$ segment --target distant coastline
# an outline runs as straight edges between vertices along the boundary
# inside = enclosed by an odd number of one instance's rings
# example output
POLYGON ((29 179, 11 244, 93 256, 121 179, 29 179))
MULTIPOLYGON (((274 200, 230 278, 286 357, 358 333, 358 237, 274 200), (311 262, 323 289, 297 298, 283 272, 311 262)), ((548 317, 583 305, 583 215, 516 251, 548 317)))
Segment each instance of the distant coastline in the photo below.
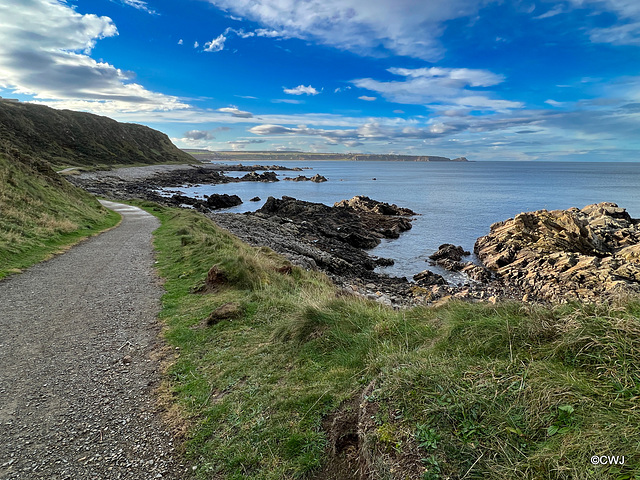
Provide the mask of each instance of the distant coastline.
POLYGON ((293 160, 304 161, 333 161, 337 160, 346 161, 397 161, 420 162, 467 162, 468 160, 464 157, 460 157, 452 159, 446 157, 422 155, 423 156, 384 154, 371 154, 349 153, 344 154, 332 153, 315 153, 298 151, 290 152, 262 151, 241 152, 229 151, 213 151, 197 149, 181 149, 201 161, 239 161, 246 160, 257 161, 261 160, 270 161, 274 160, 279 161, 293 160))

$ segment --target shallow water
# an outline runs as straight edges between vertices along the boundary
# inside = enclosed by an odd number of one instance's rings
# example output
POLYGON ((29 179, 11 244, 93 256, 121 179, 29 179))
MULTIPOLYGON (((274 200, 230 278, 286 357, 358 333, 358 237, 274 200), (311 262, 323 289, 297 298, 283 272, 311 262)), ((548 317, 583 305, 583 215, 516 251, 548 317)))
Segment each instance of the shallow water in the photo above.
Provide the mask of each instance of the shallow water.
POLYGON ((605 201, 616 202, 635 218, 640 217, 640 163, 579 163, 463 162, 459 163, 421 162, 357 162, 325 161, 309 162, 281 161, 277 164, 295 167, 313 167, 303 172, 277 171, 278 177, 321 174, 330 181, 323 183, 282 181, 270 183, 248 182, 180 188, 188 196, 198 196, 223 193, 240 195, 245 204, 224 211, 231 212, 246 212, 260 208, 268 196, 280 197, 285 195, 308 201, 329 204, 360 195, 410 208, 421 215, 415 217, 412 229, 395 240, 385 240, 369 253, 395 259, 396 265, 379 270, 390 274, 409 277, 429 266, 424 261, 443 243, 454 243, 472 251, 476 238, 487 233, 492 223, 508 219, 521 212, 543 209, 565 209, 605 201), (253 196, 259 196, 263 201, 249 202, 253 196))

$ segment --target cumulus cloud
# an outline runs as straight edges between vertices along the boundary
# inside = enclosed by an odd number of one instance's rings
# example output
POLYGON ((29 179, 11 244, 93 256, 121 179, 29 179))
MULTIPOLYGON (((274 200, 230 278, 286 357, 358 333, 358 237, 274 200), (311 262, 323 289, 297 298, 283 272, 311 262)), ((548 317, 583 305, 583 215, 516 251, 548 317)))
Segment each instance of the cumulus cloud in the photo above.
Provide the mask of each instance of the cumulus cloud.
POLYGON ((216 52, 224 50, 224 46, 226 39, 223 33, 214 39, 204 44, 204 52, 216 52))
POLYGON ((234 117, 243 118, 251 118, 254 116, 251 112, 239 110, 237 107, 230 106, 232 107, 226 107, 217 109, 218 112, 226 113, 230 114, 234 117))
POLYGON ((343 49, 366 54, 392 53, 430 60, 439 59, 444 51, 438 39, 444 31, 447 21, 476 15, 482 6, 492 0, 458 0, 417 2, 413 0, 380 0, 373 2, 369 0, 307 0, 301 1, 279 0, 208 0, 213 4, 229 12, 259 23, 282 36, 311 39, 343 49))
POLYGON ((178 44, 179 45, 183 45, 184 41, 183 43, 183 39, 179 39, 178 44))
POLYGON ((485 70, 445 68, 432 67, 415 69, 399 68, 388 68, 389 73, 405 77, 402 81, 380 81, 370 78, 356 79, 351 82, 358 87, 376 92, 388 100, 396 103, 438 106, 445 105, 473 109, 496 111, 503 111, 522 107, 522 103, 506 100, 494 99, 488 96, 488 92, 472 90, 469 88, 493 86, 503 81, 504 77, 485 70))
POLYGON ((105 62, 98 62, 89 56, 97 40, 118 35, 116 26, 110 18, 90 14, 82 15, 63 3, 49 0, 4 0, 0 5, 0 61, 0 87, 22 94, 28 94, 51 105, 69 108, 74 105, 84 110, 96 111, 101 113, 113 111, 144 111, 185 109, 190 107, 177 98, 150 91, 131 81, 134 75, 105 62))
POLYGON ((193 140, 211 140, 216 138, 211 134, 211 132, 204 130, 190 130, 192 131, 188 131, 183 134, 184 137, 193 140))
POLYGON ((320 92, 310 85, 308 86, 300 85, 294 88, 283 88, 284 93, 292 95, 304 95, 302 94, 311 95, 316 95, 320 93, 320 92))

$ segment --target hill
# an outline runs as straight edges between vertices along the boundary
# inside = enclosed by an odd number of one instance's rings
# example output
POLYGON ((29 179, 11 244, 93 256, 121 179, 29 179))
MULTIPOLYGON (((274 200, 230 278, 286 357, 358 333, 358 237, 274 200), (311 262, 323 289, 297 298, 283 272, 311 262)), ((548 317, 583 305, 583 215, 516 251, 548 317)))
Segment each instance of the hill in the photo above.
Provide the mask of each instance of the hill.
POLYGON ((0 279, 9 274, 31 265, 46 258, 66 246, 116 224, 119 218, 117 214, 102 207, 95 198, 79 188, 73 186, 59 175, 55 173, 47 163, 20 152, 16 149, 4 146, 0 152, 0 279))
POLYGON ((167 135, 142 125, 125 123, 121 123, 106 117, 86 113, 53 109, 45 106, 14 102, 0 101, 0 136, 4 144, 17 148, 21 153, 33 156, 49 162, 56 167, 67 166, 106 166, 144 164, 190 163, 194 159, 173 145, 167 135))

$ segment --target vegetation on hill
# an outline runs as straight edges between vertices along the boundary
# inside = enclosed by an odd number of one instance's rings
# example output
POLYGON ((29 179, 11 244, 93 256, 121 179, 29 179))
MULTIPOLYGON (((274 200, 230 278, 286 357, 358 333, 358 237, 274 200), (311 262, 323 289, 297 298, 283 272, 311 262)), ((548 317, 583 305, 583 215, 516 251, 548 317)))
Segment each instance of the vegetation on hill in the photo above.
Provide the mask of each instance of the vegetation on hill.
POLYGON ((491 304, 450 303, 438 308, 418 308, 400 311, 338 292, 323 275, 294 267, 267 248, 251 248, 195 212, 146 205, 163 222, 155 237, 159 270, 166 279, 162 315, 167 323, 166 338, 178 353, 168 372, 169 389, 187 423, 186 450, 200 478, 255 479, 313 478, 318 479, 360 478, 352 474, 358 469, 372 479, 640 479, 640 363, 640 302, 634 298, 616 305, 571 304, 550 308, 521 303, 491 304), (617 465, 593 465, 591 456, 617 456, 617 465))
POLYGON ((0 136, 3 142, 17 148, 20 152, 48 161, 55 167, 72 166, 102 166, 150 164, 193 163, 193 158, 173 145, 167 135, 145 126, 118 122, 109 118, 86 113, 54 109, 44 106, 24 103, 0 102, 0 136))
POLYGON ((119 215, 102 207, 93 196, 74 186, 55 173, 47 163, 5 145, 0 153, 0 278, 45 259, 62 248, 116 224, 119 220, 119 215))

